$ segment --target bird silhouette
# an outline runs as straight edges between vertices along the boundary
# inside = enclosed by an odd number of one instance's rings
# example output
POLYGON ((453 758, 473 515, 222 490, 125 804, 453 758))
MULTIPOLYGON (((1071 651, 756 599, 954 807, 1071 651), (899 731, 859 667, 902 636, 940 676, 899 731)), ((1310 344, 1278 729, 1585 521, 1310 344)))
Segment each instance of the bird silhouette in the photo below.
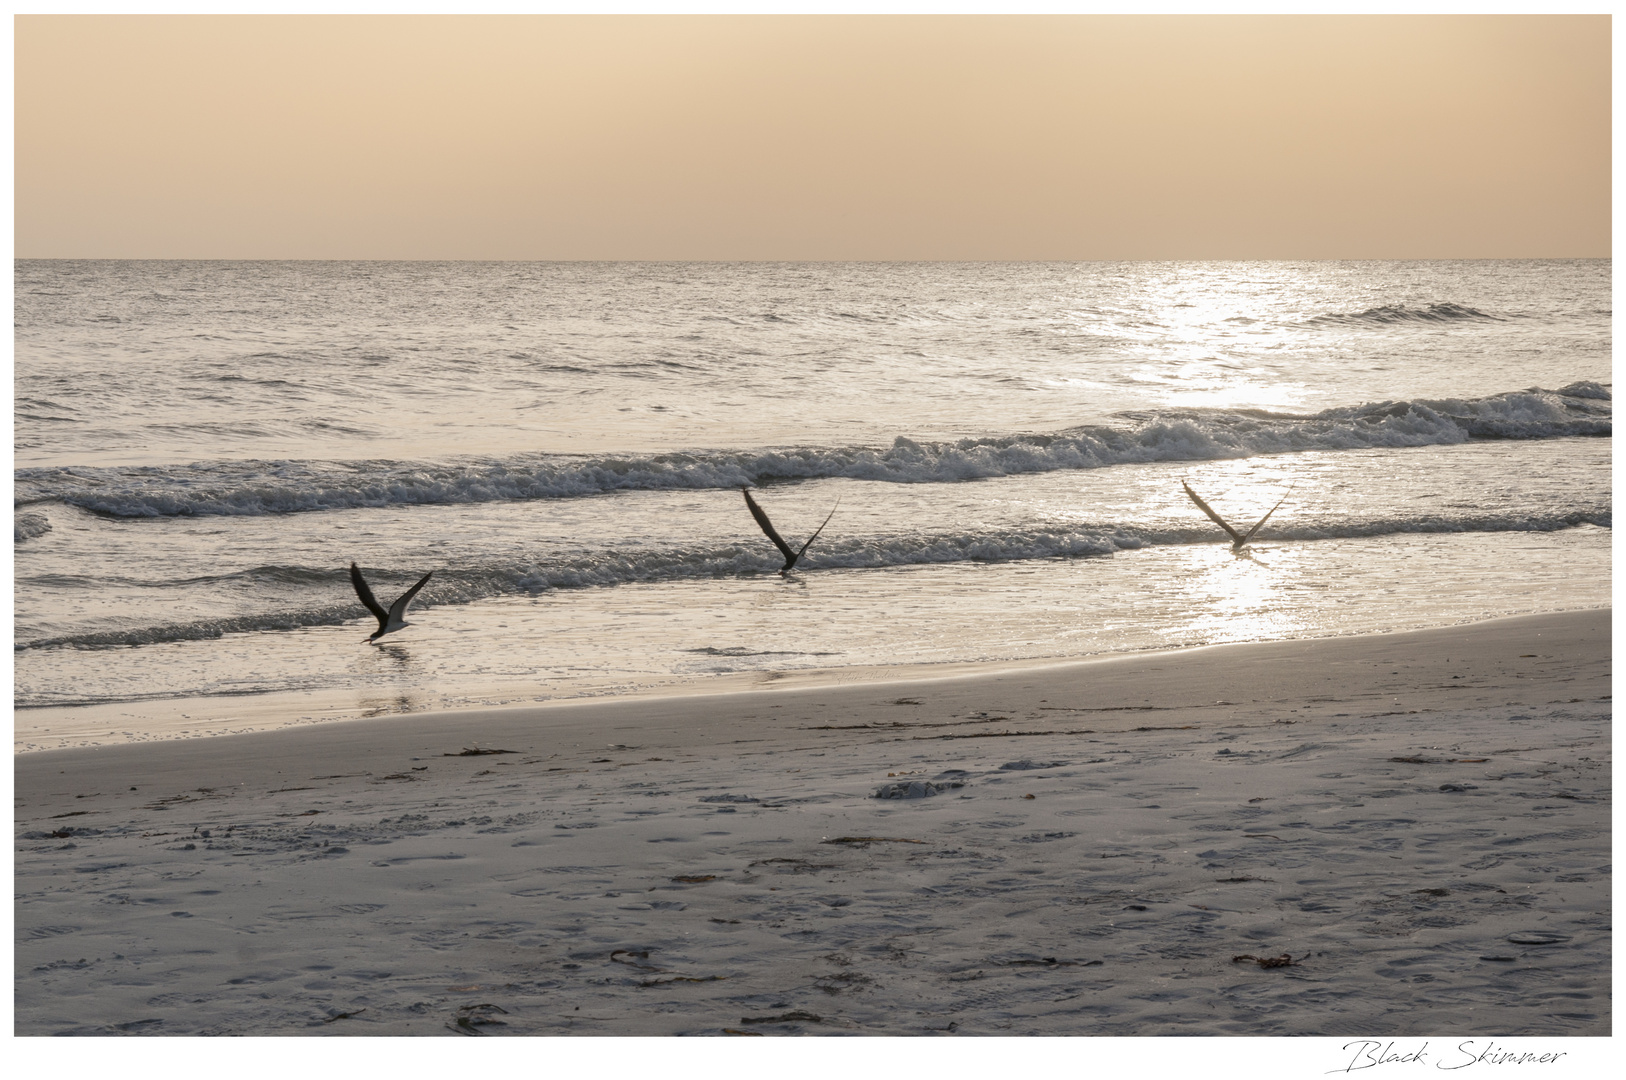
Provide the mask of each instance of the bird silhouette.
POLYGON ((1263 525, 1292 492, 1292 486, 1280 501, 1244 534, 1239 532, 1220 517, 1186 482, 1181 481, 1185 492, 1196 505, 1211 519, 1230 535, 1233 541, 1233 550, 1240 550, 1263 525))
POLYGON ((433 575, 433 571, 428 573, 395 601, 387 611, 377 601, 356 563, 352 562, 350 569, 351 580, 357 594, 363 604, 379 620, 379 629, 368 638, 367 642, 374 642, 381 637, 409 625, 403 618, 408 606, 417 594, 433 575))
POLYGON ((807 549, 823 530, 839 505, 839 499, 825 520, 799 550, 793 551, 777 532, 766 514, 753 498, 748 489, 742 486, 742 492, 749 510, 756 521, 768 538, 772 541, 785 557, 785 565, 779 572, 782 576, 788 574, 807 549))

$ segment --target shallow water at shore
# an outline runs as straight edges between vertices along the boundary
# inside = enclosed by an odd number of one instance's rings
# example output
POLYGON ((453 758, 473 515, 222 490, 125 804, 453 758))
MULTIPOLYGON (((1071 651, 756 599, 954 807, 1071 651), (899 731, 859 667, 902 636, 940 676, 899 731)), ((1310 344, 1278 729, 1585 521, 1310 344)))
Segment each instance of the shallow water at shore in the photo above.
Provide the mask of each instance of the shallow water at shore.
POLYGON ((52 649, 18 657, 19 691, 61 703, 17 711, 16 748, 24 750, 263 729, 310 721, 623 694, 743 688, 797 673, 873 680, 875 669, 909 668, 923 674, 955 664, 1088 656, 1231 642, 1338 636, 1438 626, 1505 615, 1606 606, 1611 530, 1586 527, 1551 533, 1457 533, 1264 544, 1239 557, 1223 544, 1146 549, 1100 558, 916 566, 887 573, 832 568, 785 581, 774 575, 571 590, 430 609, 413 618, 414 626, 371 647, 360 640, 367 628, 354 624, 98 651, 100 685, 123 687, 127 700, 76 709, 73 664, 52 670, 52 649), (209 696, 175 694, 174 671, 214 690, 209 696))

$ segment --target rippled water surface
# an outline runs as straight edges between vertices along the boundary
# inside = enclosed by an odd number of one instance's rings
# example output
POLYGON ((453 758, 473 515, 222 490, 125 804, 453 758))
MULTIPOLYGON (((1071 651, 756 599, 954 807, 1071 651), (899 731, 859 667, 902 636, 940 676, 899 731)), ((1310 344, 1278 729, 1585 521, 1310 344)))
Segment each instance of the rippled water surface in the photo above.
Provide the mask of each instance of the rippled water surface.
POLYGON ((354 711, 566 696, 806 668, 1058 656, 1204 642, 1378 630, 1609 602, 1610 263, 738 264, 24 262, 16 263, 16 703, 58 711, 131 703, 130 738, 156 728, 165 703, 320 691, 354 711), (386 600, 434 569, 405 630, 366 647, 372 628, 348 583, 354 559, 386 600), (747 483, 792 545, 837 512, 790 579, 738 494, 747 483), (1242 529, 1281 504, 1243 555, 1183 494, 1183 480, 1242 529))

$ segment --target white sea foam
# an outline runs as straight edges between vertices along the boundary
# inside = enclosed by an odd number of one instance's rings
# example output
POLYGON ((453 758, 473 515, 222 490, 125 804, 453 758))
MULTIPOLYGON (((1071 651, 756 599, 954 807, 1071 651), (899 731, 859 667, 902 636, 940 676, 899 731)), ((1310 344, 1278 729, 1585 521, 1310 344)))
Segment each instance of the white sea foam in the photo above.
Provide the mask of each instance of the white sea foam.
POLYGON ((24 512, 14 515, 14 542, 18 543, 41 536, 51 531, 52 526, 47 516, 41 513, 31 512, 24 512))
POLYGON ((25 501, 57 500, 113 517, 274 514, 402 505, 432 505, 581 497, 626 490, 719 489, 772 481, 838 478, 907 484, 949 483, 1023 474, 1163 461, 1212 461, 1282 453, 1459 444, 1472 439, 1536 439, 1610 435, 1613 426, 1609 392, 1597 383, 1579 383, 1554 392, 1537 388, 1477 398, 1372 403, 1331 409, 1303 417, 1248 410, 1185 410, 1134 420, 1120 426, 1079 428, 1048 435, 1015 434, 939 443, 898 436, 890 447, 817 447, 587 459, 556 456, 436 463, 385 461, 224 461, 175 467, 24 469, 16 473, 18 497, 25 501))
MULTIPOLYGON (((1215 530, 1202 521, 1187 526, 1161 529, 1123 524, 1078 529, 1057 527, 821 541, 802 565, 805 572, 836 568, 869 570, 975 562, 994 563, 1100 556, 1141 549, 1217 542, 1215 530)), ((521 564, 441 569, 415 603, 415 609, 472 603, 498 596, 529 595, 549 591, 767 574, 778 571, 781 559, 764 545, 728 545, 627 552, 605 552, 521 564)), ((1455 511, 1438 514, 1351 520, 1329 515, 1272 528, 1267 536, 1273 544, 1409 534, 1488 532, 1549 532, 1582 526, 1612 527, 1612 512, 1605 507, 1544 514, 1455 511)), ((304 608, 155 625, 138 625, 18 641, 15 649, 114 647, 217 638, 229 634, 334 625, 366 616, 358 602, 324 602, 304 608)), ((341 568, 301 567, 261 567, 208 579, 215 584, 266 582, 318 588, 319 595, 346 596, 349 573, 341 568)), ((708 648, 693 650, 713 655, 778 655, 772 652, 708 648)), ((203 578, 170 583, 186 587, 205 583, 203 578)))

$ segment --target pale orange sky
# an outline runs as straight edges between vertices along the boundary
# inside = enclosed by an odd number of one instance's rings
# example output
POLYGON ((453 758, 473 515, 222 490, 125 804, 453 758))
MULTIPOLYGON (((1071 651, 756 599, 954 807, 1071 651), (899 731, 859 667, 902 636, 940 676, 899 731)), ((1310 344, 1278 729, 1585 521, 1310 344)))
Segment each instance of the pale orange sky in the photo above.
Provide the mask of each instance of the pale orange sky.
POLYGON ((19 16, 15 22, 17 257, 595 259, 1083 259, 1603 257, 1610 253, 1610 22, 1608 16, 381 16, 19 16))

